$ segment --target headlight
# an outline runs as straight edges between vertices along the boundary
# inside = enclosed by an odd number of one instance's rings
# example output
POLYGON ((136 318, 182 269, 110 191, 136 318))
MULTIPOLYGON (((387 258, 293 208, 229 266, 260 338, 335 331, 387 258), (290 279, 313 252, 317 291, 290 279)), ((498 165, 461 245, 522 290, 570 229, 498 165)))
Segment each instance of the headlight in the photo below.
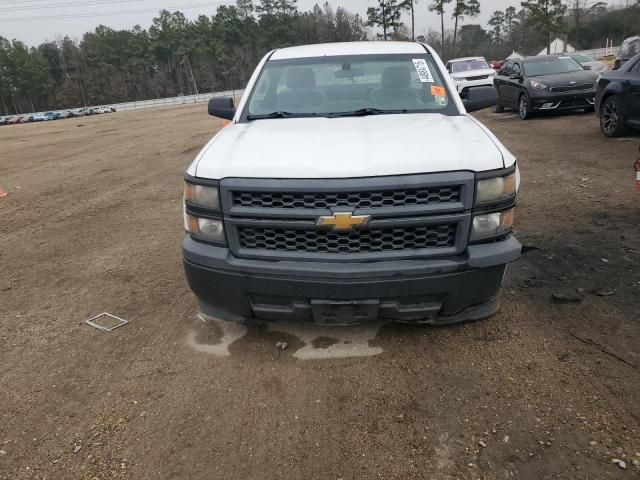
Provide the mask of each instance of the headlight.
POLYGON ((506 211, 479 215, 474 216, 471 234, 470 241, 476 241, 504 235, 512 230, 514 219, 514 208, 506 211))
POLYGON ((185 202, 191 205, 214 210, 220 210, 220 201, 218 187, 198 185, 187 183, 185 185, 184 198, 185 202))
POLYGON ((476 202, 481 204, 491 202, 497 202, 514 196, 516 192, 516 172, 506 176, 480 180, 477 183, 476 202))
POLYGON ((547 88, 547 86, 541 82, 534 80, 530 80, 531 86, 536 90, 543 90, 547 88))
POLYGON ((194 237, 206 241, 224 244, 226 241, 223 222, 221 219, 198 218, 187 213, 185 213, 185 229, 194 237))

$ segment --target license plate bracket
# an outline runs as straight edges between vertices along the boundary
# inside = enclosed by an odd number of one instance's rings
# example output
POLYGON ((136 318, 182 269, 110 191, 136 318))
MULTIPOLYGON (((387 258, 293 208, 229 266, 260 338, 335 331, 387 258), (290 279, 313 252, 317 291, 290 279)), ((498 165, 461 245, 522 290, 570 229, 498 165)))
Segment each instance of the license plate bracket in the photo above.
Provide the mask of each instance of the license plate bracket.
POLYGON ((376 320, 380 306, 380 300, 363 300, 345 301, 323 300, 312 300, 311 304, 314 322, 320 325, 354 325, 369 322, 376 320))

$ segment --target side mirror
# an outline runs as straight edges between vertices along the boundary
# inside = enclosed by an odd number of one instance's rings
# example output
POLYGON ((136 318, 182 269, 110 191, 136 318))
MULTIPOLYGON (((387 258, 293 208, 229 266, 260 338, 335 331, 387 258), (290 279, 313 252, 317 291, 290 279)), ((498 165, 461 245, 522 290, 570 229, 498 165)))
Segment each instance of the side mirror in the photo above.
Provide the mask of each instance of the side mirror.
POLYGON ((585 71, 586 70, 592 70, 592 67, 589 65, 582 65, 585 71))
POLYGON ((236 111, 234 104, 234 99, 230 97, 217 97, 209 100, 208 107, 208 111, 209 115, 217 117, 228 120, 232 120, 234 118, 236 111))
POLYGON ((468 113, 495 106, 497 104, 498 98, 497 92, 494 87, 484 86, 480 86, 476 87, 472 87, 465 90, 461 96, 465 108, 468 113))

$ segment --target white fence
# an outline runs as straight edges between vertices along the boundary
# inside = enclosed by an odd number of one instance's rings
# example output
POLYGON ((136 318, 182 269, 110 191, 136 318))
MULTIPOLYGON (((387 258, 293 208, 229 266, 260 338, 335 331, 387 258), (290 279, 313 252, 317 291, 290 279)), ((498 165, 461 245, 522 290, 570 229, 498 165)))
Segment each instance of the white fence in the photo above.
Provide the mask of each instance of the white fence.
POLYGON ((130 102, 108 105, 114 107, 118 111, 138 110, 152 108, 191 104, 208 102, 211 98, 218 97, 232 97, 236 98, 241 97, 245 90, 229 90, 231 91, 218 92, 195 95, 156 99, 130 102))
MULTIPOLYGON (((196 95, 138 101, 115 104, 92 105, 87 108, 113 107, 118 111, 122 111, 139 110, 153 108, 202 103, 208 102, 211 98, 218 97, 232 97, 238 100, 243 94, 245 90, 228 90, 230 91, 216 92, 196 95)), ((33 112, 31 113, 25 113, 17 114, 20 116, 27 116, 46 113, 44 112, 33 112)), ((84 107, 77 107, 72 109, 54 110, 51 111, 65 112, 71 110, 76 110, 84 107)))
POLYGON ((611 55, 616 55, 620 47, 610 47, 606 48, 602 48, 578 51, 574 53, 580 53, 588 55, 597 59, 603 58, 603 57, 611 55))

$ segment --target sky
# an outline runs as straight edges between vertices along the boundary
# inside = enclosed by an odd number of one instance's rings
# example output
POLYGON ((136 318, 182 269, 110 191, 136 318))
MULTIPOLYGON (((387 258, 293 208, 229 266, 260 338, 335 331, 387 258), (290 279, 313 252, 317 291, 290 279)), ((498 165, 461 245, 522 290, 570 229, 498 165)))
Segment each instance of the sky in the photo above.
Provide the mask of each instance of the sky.
MULTIPOLYGON (((213 15, 220 4, 235 4, 233 0, 75 0, 0 0, 0 36, 10 39, 18 39, 32 46, 68 35, 72 38, 80 39, 83 33, 93 30, 96 26, 103 24, 115 29, 126 29, 138 24, 146 29, 160 9, 180 10, 189 18, 196 18, 199 14, 213 15)), ((429 28, 439 30, 440 26, 439 16, 427 11, 427 7, 431 0, 417 0, 416 9, 416 35, 424 34, 429 28)), ((481 0, 481 15, 475 19, 467 19, 465 23, 480 23, 485 25, 494 10, 502 10, 511 5, 519 7, 520 0, 481 0)), ((327 0, 335 8, 341 6, 364 17, 368 6, 377 6, 377 0, 327 0)), ((317 3, 324 3, 325 0, 298 0, 299 10, 309 10, 317 3)), ((451 18, 445 18, 447 28, 452 27, 451 18)), ((405 23, 410 26, 410 19, 405 17, 405 23)))

